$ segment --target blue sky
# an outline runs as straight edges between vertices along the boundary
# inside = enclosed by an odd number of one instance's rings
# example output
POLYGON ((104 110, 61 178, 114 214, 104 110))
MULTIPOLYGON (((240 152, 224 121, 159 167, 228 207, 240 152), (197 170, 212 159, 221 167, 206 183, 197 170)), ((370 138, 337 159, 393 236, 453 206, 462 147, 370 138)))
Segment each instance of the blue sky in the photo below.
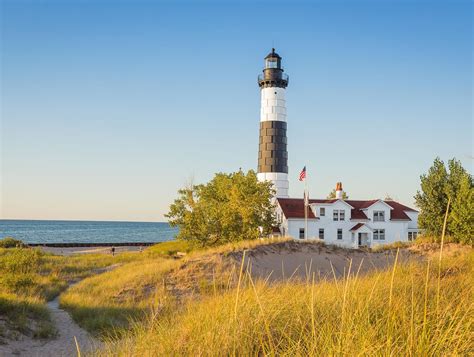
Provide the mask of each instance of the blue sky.
POLYGON ((351 199, 383 198, 387 194, 411 206, 420 178, 437 155, 446 161, 454 156, 472 171, 472 5, 469 1, 421 2, 399 1, 256 2, 60 1, 2 1, 2 6, 2 35, 1 218, 123 220, 160 221, 181 186, 190 181, 206 182, 214 173, 256 168, 259 118, 259 89, 255 80, 263 65, 263 57, 275 46, 291 79, 287 92, 290 190, 291 196, 302 197, 303 185, 297 180, 300 169, 306 164, 311 197, 324 197, 341 180, 351 199))

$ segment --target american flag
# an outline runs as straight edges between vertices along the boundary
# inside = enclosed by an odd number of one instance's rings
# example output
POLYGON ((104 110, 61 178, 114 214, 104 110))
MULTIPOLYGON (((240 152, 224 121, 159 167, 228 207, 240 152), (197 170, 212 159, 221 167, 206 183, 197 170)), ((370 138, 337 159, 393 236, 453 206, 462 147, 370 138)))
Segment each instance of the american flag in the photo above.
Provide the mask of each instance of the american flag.
POLYGON ((306 165, 302 170, 299 176, 299 181, 304 181, 306 177, 306 165))

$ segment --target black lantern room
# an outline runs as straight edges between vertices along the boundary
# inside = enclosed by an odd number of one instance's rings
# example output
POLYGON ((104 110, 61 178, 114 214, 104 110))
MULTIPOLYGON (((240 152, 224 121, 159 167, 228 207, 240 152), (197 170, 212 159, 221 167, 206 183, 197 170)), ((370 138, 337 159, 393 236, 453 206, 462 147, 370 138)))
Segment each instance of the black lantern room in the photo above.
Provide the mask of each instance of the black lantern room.
POLYGON ((285 74, 283 69, 281 65, 281 57, 276 53, 274 48, 272 48, 272 52, 268 54, 265 58, 265 66, 263 70, 263 74, 259 75, 258 79, 258 83, 261 88, 270 87, 277 87, 286 88, 288 85, 288 75, 285 74))

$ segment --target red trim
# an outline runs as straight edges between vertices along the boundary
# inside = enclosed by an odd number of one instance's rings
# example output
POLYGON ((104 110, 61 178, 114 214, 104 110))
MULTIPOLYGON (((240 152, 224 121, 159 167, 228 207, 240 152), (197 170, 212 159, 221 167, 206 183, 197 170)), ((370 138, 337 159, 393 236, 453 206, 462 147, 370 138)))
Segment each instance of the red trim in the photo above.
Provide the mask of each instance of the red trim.
POLYGON ((358 223, 349 230, 351 231, 356 231, 360 228, 366 224, 363 223, 358 223))

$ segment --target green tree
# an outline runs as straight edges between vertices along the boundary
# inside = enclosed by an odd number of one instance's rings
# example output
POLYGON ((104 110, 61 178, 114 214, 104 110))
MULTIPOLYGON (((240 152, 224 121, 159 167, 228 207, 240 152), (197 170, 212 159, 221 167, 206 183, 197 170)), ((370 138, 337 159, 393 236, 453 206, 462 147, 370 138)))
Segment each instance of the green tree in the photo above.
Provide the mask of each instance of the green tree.
POLYGON ((451 205, 451 211, 449 216, 448 227, 450 232, 456 241, 468 244, 474 244, 474 193, 472 177, 468 173, 464 171, 464 173, 460 174, 458 178, 458 185, 456 190, 454 192, 453 187, 449 185, 453 184, 452 180, 448 186, 448 192, 451 192, 452 196, 451 205))
MULTIPOLYGON (((336 197, 336 190, 334 189, 328 194, 327 199, 335 199, 336 197)), ((345 193, 347 192, 343 191, 343 199, 349 199, 349 196, 345 193)))
POLYGON ((447 171, 443 161, 438 156, 434 161, 433 166, 429 169, 428 173, 420 176, 421 184, 421 191, 417 191, 415 198, 416 205, 420 208, 420 212, 418 220, 419 227, 425 231, 428 235, 440 236, 442 231, 444 215, 447 205, 447 198, 445 189, 448 177, 447 171))
POLYGON ((448 222, 446 234, 452 236, 455 241, 468 243, 472 243, 474 214, 473 191, 473 184, 471 175, 463 168, 460 162, 454 158, 448 162, 448 170, 441 158, 436 158, 432 166, 429 170, 427 174, 421 176, 421 191, 418 191, 414 198, 421 211, 419 215, 419 227, 424 230, 427 234, 437 237, 441 236, 444 218, 447 206, 448 200, 451 200, 450 210, 448 213, 448 222))
POLYGON ((256 173, 252 170, 245 174, 240 171, 231 174, 217 173, 212 180, 206 184, 196 185, 191 185, 178 191, 179 196, 170 207, 170 211, 166 216, 169 220, 170 225, 179 227, 179 232, 177 238, 194 242, 201 245, 217 245, 245 239, 254 239, 260 236, 259 226, 263 229, 262 234, 269 234, 275 222, 274 207, 271 201, 274 193, 271 182, 258 182, 256 173))

